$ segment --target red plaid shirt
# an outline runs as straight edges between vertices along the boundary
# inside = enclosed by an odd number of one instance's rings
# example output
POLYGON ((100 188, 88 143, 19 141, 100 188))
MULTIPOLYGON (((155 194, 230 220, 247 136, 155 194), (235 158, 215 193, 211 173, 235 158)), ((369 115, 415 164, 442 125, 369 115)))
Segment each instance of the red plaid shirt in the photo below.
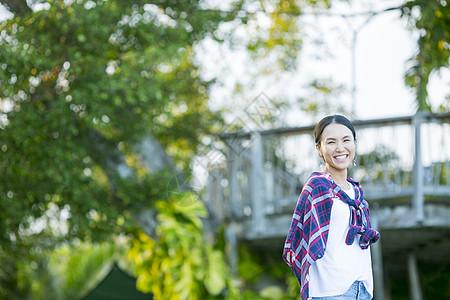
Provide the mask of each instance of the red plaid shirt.
POLYGON ((323 257, 326 247, 329 229, 333 199, 338 197, 349 205, 350 212, 349 229, 346 241, 346 244, 352 244, 357 234, 360 234, 359 244, 362 249, 368 248, 370 244, 376 242, 380 236, 378 232, 371 228, 369 218, 369 210, 368 203, 363 198, 363 192, 360 184, 350 178, 347 179, 355 188, 355 200, 350 199, 346 193, 333 181, 330 174, 316 172, 311 174, 301 193, 292 218, 291 224, 284 247, 283 258, 293 271, 301 287, 301 293, 302 299, 308 299, 309 293, 309 268, 314 261, 323 257))

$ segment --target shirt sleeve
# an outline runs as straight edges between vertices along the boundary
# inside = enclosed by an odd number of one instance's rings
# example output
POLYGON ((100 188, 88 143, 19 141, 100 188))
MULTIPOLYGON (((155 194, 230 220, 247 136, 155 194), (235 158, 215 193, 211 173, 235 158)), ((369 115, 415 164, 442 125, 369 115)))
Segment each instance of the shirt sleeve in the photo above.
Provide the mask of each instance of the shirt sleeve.
POLYGON ((312 180, 312 189, 310 197, 308 200, 310 202, 308 206, 309 210, 305 214, 303 233, 304 236, 307 241, 308 247, 306 251, 307 259, 310 263, 322 257, 323 257, 328 234, 332 204, 332 196, 326 181, 320 177, 316 179, 312 180))
POLYGON ((305 204, 305 199, 309 196, 309 192, 304 188, 303 188, 296 205, 292 218, 288 234, 284 245, 283 258, 286 263, 295 271, 296 262, 300 253, 300 249, 299 248, 301 240, 303 236, 303 219, 305 204))

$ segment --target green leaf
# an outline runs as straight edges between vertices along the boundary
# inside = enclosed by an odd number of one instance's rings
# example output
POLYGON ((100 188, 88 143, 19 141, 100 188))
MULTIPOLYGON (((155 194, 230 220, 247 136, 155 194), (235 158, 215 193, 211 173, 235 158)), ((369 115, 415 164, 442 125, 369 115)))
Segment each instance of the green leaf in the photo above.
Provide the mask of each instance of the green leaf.
POLYGON ((227 270, 226 266, 224 263, 224 258, 222 252, 208 248, 207 252, 208 262, 208 267, 204 282, 206 288, 210 294, 216 296, 220 294, 224 290, 226 286, 227 270))

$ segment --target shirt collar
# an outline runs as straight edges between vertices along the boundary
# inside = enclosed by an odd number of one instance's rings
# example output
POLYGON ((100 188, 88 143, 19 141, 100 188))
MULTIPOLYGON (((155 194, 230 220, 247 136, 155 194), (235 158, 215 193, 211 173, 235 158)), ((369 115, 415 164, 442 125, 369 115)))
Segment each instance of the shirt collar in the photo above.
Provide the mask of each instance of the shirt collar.
MULTIPOLYGON (((335 185, 337 185, 332 178, 331 174, 327 172, 314 172, 313 171, 312 176, 322 176, 329 180, 335 185)), ((356 181, 350 177, 347 177, 347 180, 353 184, 355 185, 359 185, 359 183, 360 182, 356 181)))

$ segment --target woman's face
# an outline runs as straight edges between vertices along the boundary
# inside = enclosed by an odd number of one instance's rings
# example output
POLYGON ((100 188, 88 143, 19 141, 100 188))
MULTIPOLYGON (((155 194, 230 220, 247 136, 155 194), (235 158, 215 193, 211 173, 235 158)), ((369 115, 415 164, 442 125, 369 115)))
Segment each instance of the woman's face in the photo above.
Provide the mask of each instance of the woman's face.
POLYGON ((320 145, 316 147, 320 155, 324 160, 326 164, 326 169, 330 172, 347 170, 354 158, 355 154, 355 142, 352 131, 344 125, 336 123, 333 123, 324 128, 321 138, 320 145))

